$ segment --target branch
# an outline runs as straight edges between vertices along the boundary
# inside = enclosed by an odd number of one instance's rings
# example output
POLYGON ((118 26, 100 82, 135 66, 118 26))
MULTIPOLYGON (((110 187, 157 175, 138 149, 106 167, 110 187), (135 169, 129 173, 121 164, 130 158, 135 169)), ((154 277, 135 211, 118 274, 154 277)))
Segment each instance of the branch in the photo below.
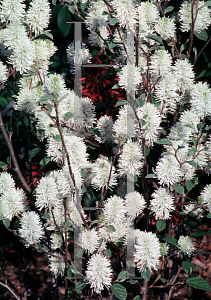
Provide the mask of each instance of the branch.
POLYGON ((21 300, 21 298, 16 295, 8 285, 1 282, 0 281, 0 285, 1 285, 10 291, 10 292, 17 300, 21 300))
POLYGON ((32 192, 30 187, 25 179, 22 174, 17 161, 12 144, 11 140, 9 138, 3 123, 2 115, 0 110, 0 128, 1 130, 8 147, 13 163, 15 167, 15 169, 14 169, 18 176, 20 180, 26 191, 30 194, 32 192))

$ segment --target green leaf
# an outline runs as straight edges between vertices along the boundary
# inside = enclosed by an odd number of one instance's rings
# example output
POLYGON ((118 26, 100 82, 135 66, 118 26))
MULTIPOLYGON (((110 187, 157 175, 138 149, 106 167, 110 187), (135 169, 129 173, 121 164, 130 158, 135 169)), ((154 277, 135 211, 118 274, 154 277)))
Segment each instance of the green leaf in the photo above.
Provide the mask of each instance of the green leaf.
POLYGON ((84 249, 80 248, 77 253, 77 257, 80 258, 82 258, 84 253, 84 249))
POLYGON ((44 213, 41 218, 43 219, 50 220, 50 214, 49 214, 45 212, 44 213))
POLYGON ((145 37, 156 41, 163 45, 163 41, 162 40, 159 36, 155 35, 152 35, 150 34, 145 37))
POLYGON ((51 159, 52 158, 45 156, 47 157, 45 157, 41 160, 39 164, 41 170, 46 164, 47 166, 47 164, 51 159))
POLYGON ((133 300, 140 300, 141 299, 140 295, 138 295, 134 297, 133 300))
POLYGON ((73 114, 71 112, 67 112, 66 114, 65 112, 64 118, 67 119, 73 117, 73 114))
POLYGON ((198 168, 198 166, 196 162, 192 161, 187 161, 187 163, 188 163, 196 168, 198 168))
POLYGON ((165 9, 165 13, 167 13, 173 11, 174 7, 175 6, 169 6, 165 9))
POLYGON ((172 146, 173 145, 171 141, 165 138, 162 139, 156 142, 158 144, 167 145, 172 146))
POLYGON ((14 223, 14 228, 18 228, 21 227, 21 223, 20 220, 16 220, 14 223))
POLYGON ((197 126, 197 130, 200 131, 200 130, 203 126, 203 123, 198 123, 197 126))
POLYGON ((211 218, 211 213, 210 211, 207 215, 207 218, 211 218))
POLYGON ((11 165, 11 156, 8 156, 7 159, 7 164, 10 165, 11 165))
POLYGON ((120 300, 126 300, 127 296, 127 292, 126 288, 119 284, 113 284, 115 285, 111 286, 111 290, 115 297, 116 297, 120 300))
POLYGON ((128 272, 126 271, 121 271, 118 276, 119 281, 120 280, 129 278, 128 277, 128 272))
POLYGON ((52 99, 52 96, 48 95, 45 95, 41 96, 41 97, 39 101, 40 102, 42 103, 43 102, 49 99, 52 99))
POLYGON ((194 145, 195 147, 197 143, 197 139, 192 136, 191 138, 194 145))
MULTIPOLYGON (((110 89, 119 89, 121 87, 117 84, 116 84, 110 89)), ((125 101, 125 100, 124 99, 124 101, 125 101)))
POLYGON ((8 164, 1 161, 0 162, 0 168, 2 168, 8 164))
POLYGON ((60 134, 56 134, 58 135, 53 136, 53 139, 57 142, 61 142, 62 141, 61 138, 60 134))
POLYGON ((139 106, 140 107, 141 107, 146 103, 141 99, 139 98, 137 101, 137 102, 139 106))
POLYGON ((100 222, 98 220, 94 220, 91 224, 91 226, 98 223, 100 222))
POLYGON ((148 268, 146 268, 146 270, 141 272, 141 276, 148 281, 150 280, 151 272, 152 271, 148 268))
POLYGON ((159 232, 165 229, 166 227, 166 222, 163 220, 158 219, 156 223, 156 226, 159 231, 159 232))
POLYGON ((128 282, 132 285, 136 284, 136 281, 135 280, 131 280, 128 282))
POLYGON ((197 38, 201 40, 206 41, 208 40, 208 35, 206 31, 207 30, 202 30, 199 32, 194 32, 194 34, 197 38))
POLYGON ((198 289, 207 290, 211 290, 211 287, 207 281, 201 278, 197 277, 191 277, 193 278, 188 278, 186 281, 186 283, 193 287, 193 288, 198 289))
POLYGON ((112 18, 110 21, 110 25, 114 26, 117 22, 118 20, 116 18, 112 18))
POLYGON ((164 240, 164 241, 173 245, 176 246, 178 245, 178 242, 176 238, 171 237, 168 237, 161 239, 164 240))
POLYGON ((166 279, 164 278, 159 278, 162 282, 163 283, 167 282, 166 281, 166 279))
POLYGON ((109 45, 109 49, 112 49, 118 45, 120 43, 114 42, 110 42, 109 45))
POLYGON ((29 153, 29 158, 32 158, 37 155, 40 150, 39 148, 36 148, 32 149, 29 153))
POLYGON ((196 237, 202 237, 208 232, 203 230, 199 230, 197 231, 196 231, 192 233, 191 232, 191 236, 196 237))
POLYGON ((103 239, 102 237, 99 241, 99 245, 98 250, 101 246, 103 241, 103 239))
POLYGON ((50 32, 50 30, 46 30, 41 33, 45 35, 48 37, 52 40, 53 40, 53 36, 50 32))
POLYGON ((127 104, 127 101, 125 100, 119 100, 121 101, 117 101, 117 103, 115 104, 115 108, 116 107, 127 104))
POLYGON ((156 175, 154 173, 146 175, 145 179, 146 178, 156 178, 156 175))
POLYGON ((178 193, 182 195, 184 191, 183 187, 177 184, 173 185, 174 190, 178 193))
POLYGON ((111 257, 111 250, 109 249, 107 249, 104 251, 106 256, 111 257))
POLYGON ((190 157, 194 155, 197 151, 197 149, 195 148, 191 148, 188 153, 189 158, 190 157))
POLYGON ((71 27, 71 23, 66 23, 66 21, 70 21, 72 20, 70 11, 68 9, 66 6, 62 6, 62 7, 59 12, 57 16, 57 24, 62 33, 63 33, 64 37, 68 37, 67 36, 71 27))
POLYGON ((96 135, 99 137, 102 137, 102 135, 101 131, 97 128, 93 127, 92 129, 91 127, 91 131, 96 135))
POLYGON ((188 274, 192 273, 192 271, 196 269, 196 265, 193 264, 189 262, 185 261, 183 261, 182 264, 182 266, 185 272, 188 274))
POLYGON ((80 282, 79 281, 75 287, 75 290, 78 295, 85 287, 86 285, 86 282, 84 281, 80 282))
POLYGON ((37 245, 39 249, 36 249, 38 253, 39 252, 43 252, 39 250, 40 249, 43 250, 43 248, 41 244, 39 243, 37 243, 37 245))
POLYGON ((112 230, 110 231, 115 232, 116 230, 114 226, 112 225, 108 225, 109 230, 112 230))
POLYGON ((150 152, 150 149, 147 145, 146 147, 146 158, 148 156, 150 152))
POLYGON ((188 191, 192 190, 193 186, 192 182, 191 181, 187 181, 185 184, 185 186, 188 191))
POLYGON ((10 225, 10 220, 8 219, 4 219, 2 220, 5 227, 8 228, 10 225))

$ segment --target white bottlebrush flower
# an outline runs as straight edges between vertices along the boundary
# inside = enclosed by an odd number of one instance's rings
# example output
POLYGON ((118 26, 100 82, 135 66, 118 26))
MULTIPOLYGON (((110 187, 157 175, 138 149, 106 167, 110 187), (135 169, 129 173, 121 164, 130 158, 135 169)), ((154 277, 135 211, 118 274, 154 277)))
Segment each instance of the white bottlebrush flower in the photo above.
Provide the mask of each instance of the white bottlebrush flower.
POLYGON ((161 117, 159 111, 155 106, 154 104, 150 103, 145 103, 143 106, 138 108, 137 111, 137 115, 139 119, 139 121, 143 121, 142 124, 141 128, 142 132, 141 132, 146 141, 146 145, 148 146, 152 146, 157 140, 160 133, 160 129, 161 117))
POLYGON ((166 243, 160 243, 160 254, 163 256, 168 255, 170 246, 166 243))
POLYGON ((162 39, 167 40, 173 38, 174 40, 176 33, 176 29, 175 22, 173 18, 163 17, 161 18, 160 18, 158 22, 155 26, 155 31, 159 34, 162 39))
MULTIPOLYGON (((91 30, 91 31, 88 35, 88 39, 92 47, 93 46, 97 46, 104 47, 106 39, 107 41, 109 37, 109 31, 108 31, 106 26, 99 26, 96 32, 91 30)), ((98 1, 97 3, 99 3, 98 1)))
POLYGON ((195 218, 199 220, 201 219, 203 211, 204 210, 199 207, 196 206, 198 205, 191 203, 187 205, 185 205, 183 212, 184 212, 188 215, 193 218, 195 218))
POLYGON ((91 63, 91 56, 89 52, 89 49, 87 48, 85 43, 82 43, 81 46, 79 41, 77 41, 77 42, 69 44, 66 53, 67 51, 67 60, 70 65, 70 71, 71 73, 75 73, 75 64, 85 65, 91 63), (77 53, 75 49, 76 48, 80 50, 77 53))
POLYGON ((50 220, 46 222, 48 222, 48 227, 47 225, 48 230, 54 231, 58 229, 58 226, 60 229, 64 228, 65 220, 65 215, 63 203, 63 199, 59 199, 61 203, 61 205, 60 206, 56 206, 49 211, 50 216, 50 220))
POLYGON ((42 77, 44 77, 44 75, 47 75, 49 64, 50 66, 50 57, 56 52, 57 48, 56 48, 51 40, 47 40, 37 39, 35 41, 34 39, 35 49, 35 68, 38 69, 42 77))
POLYGON ((155 95, 157 100, 161 102, 160 107, 159 105, 159 110, 162 110, 162 113, 165 114, 169 112, 170 113, 174 113, 176 109, 176 105, 178 97, 178 94, 176 93, 177 87, 177 81, 172 71, 170 71, 170 72, 161 78, 158 82, 155 87, 155 95))
POLYGON ((200 123, 200 119, 196 112, 191 110, 192 111, 188 110, 182 113, 179 120, 183 124, 186 129, 190 134, 192 133, 196 133, 198 132, 197 125, 198 124, 200 123))
POLYGON ((172 60, 171 55, 165 50, 157 50, 151 57, 151 64, 150 69, 153 75, 162 76, 163 76, 169 73, 171 68, 172 60))
POLYGON ((208 211, 211 212, 211 184, 207 184, 201 192, 200 195, 200 197, 202 197, 204 206, 208 208, 206 209, 210 210, 208 211))
POLYGON ((123 199, 115 195, 105 201, 104 206, 103 212, 105 217, 105 221, 109 224, 118 224, 123 222, 124 220, 125 222, 126 214, 126 209, 125 204, 123 199))
POLYGON ((50 17, 50 4, 48 0, 34 0, 30 2, 30 6, 27 12, 26 19, 27 17, 27 23, 29 24, 30 28, 35 34, 35 36, 36 36, 42 32, 48 26, 50 17))
MULTIPOLYGON (((93 165, 92 170, 92 174, 96 175, 92 178, 92 179, 91 183, 94 188, 99 190, 99 189, 107 187, 109 176, 110 174, 111 164, 106 157, 99 157, 95 162, 93 165)), ((117 184, 115 171, 115 167, 113 166, 112 168, 110 181, 109 182, 109 187, 110 189, 117 184)))
POLYGON ((12 189, 13 188, 15 188, 15 183, 11 175, 11 174, 5 172, 1 172, 3 173, 0 173, 0 194, 2 194, 12 189))
POLYGON ((165 220, 170 218, 170 214, 174 209, 174 199, 173 194, 169 193, 168 189, 164 188, 159 188, 151 195, 152 199, 150 203, 150 210, 156 214, 156 219, 163 219, 165 220))
POLYGON ((101 0, 97 2, 91 1, 90 5, 88 8, 88 14, 85 21, 85 25, 87 26, 90 31, 95 31, 99 26, 104 27, 108 24, 107 23, 108 16, 103 14, 104 11, 107 11, 107 8, 104 2, 104 1, 101 0))
POLYGON ((8 72, 7 68, 0 59, 0 84, 1 84, 7 80, 7 72, 8 72))
POLYGON ((59 193, 55 179, 52 175, 49 175, 49 176, 41 178, 41 179, 36 189, 36 205, 39 209, 40 210, 45 207, 49 208, 60 206, 60 204, 57 195, 59 193))
POLYGON ((119 157, 119 165, 118 163, 119 170, 119 174, 122 175, 126 174, 127 175, 131 175, 129 174, 135 175, 139 175, 142 167, 143 165, 143 156, 141 146, 138 142, 133 142, 132 140, 128 140, 123 146, 123 148, 119 157))
POLYGON ((198 82, 198 83, 194 85, 191 91, 191 100, 190 98, 191 106, 191 110, 197 114, 199 116, 197 117, 203 118, 211 115, 211 90, 206 82, 202 83, 203 82, 198 82))
MULTIPOLYGON (((188 143, 190 139, 190 132, 187 127, 183 125, 184 124, 180 122, 176 122, 175 125, 170 128, 170 131, 167 137, 169 140, 173 141, 177 141, 176 145, 174 145, 174 148, 178 148, 180 146, 184 146, 184 143, 186 147, 185 149, 188 150, 187 148, 188 146, 186 143, 188 143)), ((182 152, 181 150, 180 152, 182 152)))
POLYGON ((15 109, 21 111, 25 111, 28 113, 33 113, 40 108, 38 107, 39 101, 40 99, 43 94, 42 90, 42 86, 33 86, 33 88, 30 88, 30 84, 29 86, 24 88, 20 89, 18 95, 16 99, 16 102, 15 109))
POLYGON ((193 87, 195 75, 194 74, 192 65, 189 63, 187 59, 183 60, 179 60, 179 58, 175 63, 173 67, 174 73, 174 75, 177 80, 177 88, 179 92, 183 92, 191 90, 193 87))
POLYGON ((4 192, 5 193, 1 195, 0 200, 0 216, 4 218, 4 219, 8 219, 12 220, 13 217, 23 212, 24 212, 27 207, 25 194, 24 193, 22 189, 18 189, 12 188, 8 190, 4 192))
POLYGON ((116 136, 118 140, 122 137, 127 138, 135 137, 136 136, 137 128, 137 122, 133 109, 130 105, 125 105, 119 110, 119 114, 117 118, 117 119, 114 124, 113 129, 116 134, 116 136))
POLYGON ((44 92, 46 92, 46 94, 53 95, 56 97, 58 97, 62 92, 63 96, 66 92, 65 87, 65 82, 63 76, 59 74, 53 73, 54 74, 49 74, 45 79, 44 92))
POLYGON ((87 266, 86 277, 86 278, 91 286, 91 288, 93 288, 95 292, 99 294, 104 288, 104 286, 109 289, 111 285, 112 279, 112 273, 111 264, 108 258, 100 254, 94 254, 88 262, 87 266))
POLYGON ((129 65, 123 66, 123 67, 119 73, 118 72, 119 81, 118 83, 120 87, 122 87, 129 93, 132 91, 137 90, 139 85, 140 84, 142 79, 139 68, 133 65, 131 65, 127 64, 129 65))
MULTIPOLYGON (((38 138, 41 140, 42 140, 45 138, 49 138, 58 134, 59 134, 58 130, 56 127, 56 126, 52 120, 49 116, 45 111, 41 111, 37 109, 35 112, 35 116, 37 120, 36 127, 36 128, 38 132, 38 138), (41 132, 40 134, 39 132, 40 130, 41 132)), ((56 115, 55 110, 56 109, 52 108, 51 116, 55 118, 56 115)))
POLYGON ((2 23, 9 21, 11 23, 19 23, 23 20, 25 13, 25 5, 23 0, 2 0, 0 6, 0 18, 2 23))
POLYGON ((112 142, 114 141, 113 121, 112 118, 106 115, 101 117, 100 117, 98 121, 97 122, 97 127, 101 133, 101 137, 100 137, 96 135, 95 134, 95 138, 99 143, 112 142))
POLYGON ((99 230, 99 234, 102 239, 107 242, 111 242, 115 244, 119 244, 118 243, 123 241, 125 238, 127 231, 127 222, 125 221, 117 223, 109 224, 110 225, 114 226, 115 230, 116 231, 111 231, 109 227, 101 227, 99 230))
POLYGON ((149 232, 137 231, 136 235, 135 244, 135 250, 134 261, 135 261, 140 272, 145 270, 147 268, 151 269, 152 266, 156 271, 158 268, 159 264, 160 250, 160 246, 159 241, 155 234, 151 232, 149 232))
POLYGON ((183 236, 180 236, 179 240, 178 241, 178 246, 181 252, 189 256, 191 256, 192 252, 196 251, 195 250, 194 244, 191 238, 192 237, 185 236, 187 237, 183 236))
POLYGON ((136 16, 137 12, 135 4, 132 0, 126 0, 122 1, 114 0, 112 1, 112 5, 116 11, 116 17, 120 23, 121 26, 124 27, 128 28, 134 31, 134 26, 136 22, 136 16))
POLYGON ((19 233, 24 240, 24 244, 25 242, 28 248, 29 246, 34 244, 35 243, 39 243, 40 241, 44 236, 44 231, 39 215, 33 211, 31 211, 23 214, 21 220, 20 219, 21 228, 19 229, 19 233))
POLYGON ((50 237, 51 245, 51 249, 55 250, 57 249, 61 249, 62 245, 62 238, 60 233, 53 233, 53 235, 52 233, 50 237))
MULTIPOLYGON (((74 105, 74 123, 76 127, 77 128, 82 129, 82 133, 85 126, 85 131, 86 129, 92 127, 94 123, 95 125, 96 119, 95 112, 95 108, 93 104, 91 99, 87 97, 81 97, 83 98, 79 98, 79 100, 77 103, 77 105, 74 105)), ((74 101, 77 101, 77 96, 75 100, 74 98, 74 101)))
POLYGON ((155 172, 160 184, 169 186, 175 184, 179 179, 182 175, 182 172, 181 172, 179 163, 173 155, 166 154, 166 155, 159 160, 156 167, 156 171, 155 172))
MULTIPOLYGON (((204 1, 197 1, 197 5, 194 1, 193 4, 193 19, 195 20, 194 25, 194 32, 199 32, 206 29, 210 26, 211 22, 211 12, 208 6, 207 7, 204 1)), ((181 28, 180 26, 182 32, 185 32, 189 31, 192 27, 192 3, 189 1, 184 1, 181 5, 179 12, 179 20, 181 24, 181 28)))
POLYGON ((99 236, 96 230, 93 228, 94 229, 90 230, 85 229, 80 232, 79 239, 79 243, 80 247, 84 249, 86 251, 91 254, 98 248, 99 244, 99 236))
POLYGON ((55 254, 59 257, 60 257, 62 258, 52 257, 54 256, 49 256, 49 262, 50 270, 53 275, 57 277, 57 276, 61 275, 62 277, 64 274, 65 268, 65 264, 64 257, 63 257, 59 254, 55 254))
POLYGON ((131 192, 126 195, 126 204, 127 214, 129 218, 133 219, 137 217, 142 213, 146 206, 146 202, 143 196, 139 193, 135 191, 133 192, 131 192))

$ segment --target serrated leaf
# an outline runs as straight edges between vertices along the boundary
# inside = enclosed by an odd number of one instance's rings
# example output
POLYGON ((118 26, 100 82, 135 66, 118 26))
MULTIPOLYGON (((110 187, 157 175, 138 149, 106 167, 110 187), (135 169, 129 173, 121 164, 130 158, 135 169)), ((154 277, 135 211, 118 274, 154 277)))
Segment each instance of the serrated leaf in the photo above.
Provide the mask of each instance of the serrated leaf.
POLYGON ((70 112, 66 112, 68 113, 65 113, 64 117, 65 119, 73 117, 73 114, 70 112))
POLYGON ((75 290, 78 295, 85 287, 86 285, 86 282, 84 281, 80 282, 79 281, 75 287, 75 290))
POLYGON ((182 195, 184 191, 183 187, 177 184, 173 185, 174 190, 178 193, 182 195))
POLYGON ((165 13, 167 13, 173 11, 174 7, 175 6, 169 6, 165 9, 165 13))
POLYGON ((155 35, 152 35, 150 34, 145 37, 156 41, 163 45, 163 41, 162 40, 159 36, 155 35))
POLYGON ((48 37, 52 40, 53 40, 53 35, 47 30, 45 31, 43 31, 42 34, 46 35, 48 37))
POLYGON ((126 271, 121 271, 118 276, 119 281, 120 280, 129 278, 128 277, 128 272, 126 271))
POLYGON ((43 248, 42 245, 40 243, 35 244, 38 246, 39 249, 36 249, 37 250, 37 252, 43 252, 41 250, 43 250, 43 248), (39 250, 40 249, 40 250, 39 250))
POLYGON ((111 290, 115 297, 116 297, 120 300, 126 300, 127 296, 127 292, 126 288, 119 284, 113 284, 115 285, 111 286, 111 290))
POLYGON ((189 158, 190 157, 194 155, 197 151, 197 149, 195 148, 191 148, 188 153, 189 158))
POLYGON ((10 220, 8 219, 4 219, 2 220, 5 227, 8 228, 10 225, 10 220))
POLYGON ((164 278, 159 278, 162 282, 163 283, 167 282, 166 281, 166 279, 164 278))
POLYGON ((186 281, 186 283, 193 287, 193 288, 198 289, 207 290, 211 290, 211 287, 207 281, 201 278, 197 277, 191 277, 193 278, 188 278, 186 281))
POLYGON ((61 142, 62 141, 61 138, 60 134, 56 134, 58 135, 53 136, 53 139, 57 142, 61 142))
POLYGON ((167 145, 172 146, 173 145, 171 141, 165 138, 162 139, 156 142, 158 144, 167 145))
POLYGON ((146 178, 156 178, 156 176, 153 172, 152 174, 149 174, 144 177, 146 178))
POLYGON ((200 131, 200 130, 203 126, 203 123, 198 123, 197 126, 197 130, 200 131))
POLYGON ((0 162, 0 168, 2 168, 8 164, 1 161, 0 162))
POLYGON ((115 108, 116 107, 127 104, 127 101, 125 100, 119 100, 121 101, 117 101, 117 103, 115 104, 115 108))
POLYGON ((131 280, 128 282, 132 285, 136 284, 136 281, 135 280, 131 280))
POLYGON ((207 30, 202 30, 199 32, 194 32, 194 34, 197 38, 201 40, 206 41, 208 40, 208 35, 206 31, 207 30))
POLYGON ((62 7, 59 12, 57 16, 57 24, 62 33, 63 33, 64 37, 68 37, 67 36, 71 27, 71 23, 66 23, 66 21, 70 21, 69 22, 72 20, 70 12, 66 6, 62 6, 62 7))
POLYGON ((114 26, 117 22, 118 20, 116 18, 112 18, 110 21, 110 25, 114 26))
POLYGON ((185 272, 189 274, 193 272, 192 271, 196 269, 196 265, 193 264, 189 262, 185 261, 183 261, 182 264, 182 266, 185 272))
POLYGON ((44 95, 40 97, 42 98, 39 99, 39 102, 43 103, 41 102, 45 101, 49 99, 52 99, 52 96, 48 95, 44 95))
POLYGON ((100 222, 98 220, 94 220, 91 224, 91 226, 98 223, 100 222))
POLYGON ((46 212, 45 211, 41 218, 43 219, 50 220, 50 214, 49 214, 46 212))
POLYGON ((39 165, 41 170, 45 165, 47 165, 47 163, 52 159, 49 157, 45 157, 40 161, 39 165))
POLYGON ((102 137, 102 135, 101 131, 97 128, 93 128, 95 127, 91 128, 91 131, 96 135, 99 137, 102 137))
POLYGON ((138 102, 139 107, 141 107, 146 103, 141 99, 137 99, 137 104, 138 102))
POLYGON ((110 231, 115 232, 116 230, 114 226, 112 225, 108 225, 109 230, 112 230, 110 231))
POLYGON ((36 148, 32 149, 29 153, 29 158, 32 158, 37 155, 40 150, 39 148, 36 148))
POLYGON ((211 213, 210 211, 207 215, 207 218, 211 218, 211 213))
POLYGON ((104 251, 106 256, 111 257, 111 250, 109 249, 107 249, 104 251))
POLYGON ((194 145, 195 147, 197 143, 196 137, 195 139, 192 135, 191 139, 194 145))
POLYGON ((101 246, 103 241, 103 239, 102 237, 99 241, 99 245, 98 250, 101 246))
POLYGON ((141 276, 148 281, 150 280, 151 272, 152 271, 148 268, 146 268, 146 270, 141 272, 141 276))
POLYGON ((140 295, 138 295, 134 297, 133 300, 140 300, 141 299, 140 295))
POLYGON ((187 181, 185 184, 185 186, 188 191, 192 190, 193 186, 192 182, 191 181, 187 181))
POLYGON ((156 226, 159 231, 159 232, 165 229, 166 227, 166 222, 163 220, 159 220, 161 219, 157 220, 156 225, 156 226))
POLYGON ((207 235, 207 231, 199 230, 197 231, 196 231, 192 233, 191 232, 191 236, 196 237, 203 237, 206 233, 207 235))
POLYGON ((196 162, 192 161, 187 161, 187 163, 188 163, 196 168, 198 168, 198 166, 196 162))
POLYGON ((163 238, 164 241, 173 245, 176 246, 178 245, 178 242, 176 238, 170 237, 165 237, 167 238, 163 238))

